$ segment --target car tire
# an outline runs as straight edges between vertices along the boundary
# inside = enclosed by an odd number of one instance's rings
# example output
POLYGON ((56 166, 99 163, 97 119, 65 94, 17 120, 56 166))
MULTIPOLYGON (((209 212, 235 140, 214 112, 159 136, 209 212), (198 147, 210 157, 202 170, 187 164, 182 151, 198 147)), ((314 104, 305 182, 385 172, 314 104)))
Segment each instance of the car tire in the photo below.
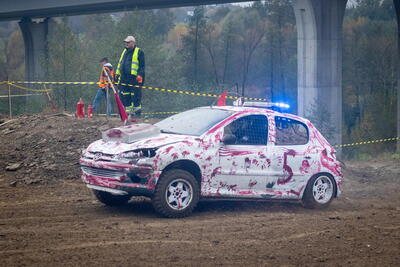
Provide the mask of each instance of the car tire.
POLYGON ((309 181, 305 190, 302 201, 303 206, 307 208, 314 209, 318 209, 327 207, 333 199, 336 193, 336 185, 334 179, 330 175, 324 174, 319 174, 312 177, 309 181))
POLYGON ((165 217, 172 218, 180 218, 188 216, 196 206, 199 200, 199 184, 193 175, 185 170, 177 169, 173 169, 163 173, 157 184, 152 200, 153 207, 157 212, 165 217))
POLYGON ((120 206, 125 204, 129 201, 131 197, 128 195, 114 195, 110 193, 102 191, 97 190, 93 190, 93 192, 97 199, 102 203, 109 206, 120 206))

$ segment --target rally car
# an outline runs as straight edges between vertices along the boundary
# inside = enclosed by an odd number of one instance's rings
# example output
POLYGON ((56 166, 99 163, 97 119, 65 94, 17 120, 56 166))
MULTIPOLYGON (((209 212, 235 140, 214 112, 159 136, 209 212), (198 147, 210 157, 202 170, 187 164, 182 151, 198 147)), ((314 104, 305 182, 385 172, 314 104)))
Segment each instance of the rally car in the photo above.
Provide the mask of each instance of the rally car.
POLYGON ((192 212, 199 200, 208 198, 239 199, 247 200, 256 199, 293 200, 301 202, 305 207, 314 208, 326 207, 336 197, 341 194, 343 179, 340 162, 335 158, 335 150, 314 126, 310 121, 295 115, 283 113, 268 108, 245 106, 216 106, 195 108, 167 118, 155 124, 136 124, 110 129, 102 133, 102 139, 94 142, 83 152, 80 161, 83 181, 94 193, 98 200, 107 205, 120 205, 126 203, 133 196, 145 196, 151 198, 155 210, 162 215, 168 217, 184 217, 192 212))

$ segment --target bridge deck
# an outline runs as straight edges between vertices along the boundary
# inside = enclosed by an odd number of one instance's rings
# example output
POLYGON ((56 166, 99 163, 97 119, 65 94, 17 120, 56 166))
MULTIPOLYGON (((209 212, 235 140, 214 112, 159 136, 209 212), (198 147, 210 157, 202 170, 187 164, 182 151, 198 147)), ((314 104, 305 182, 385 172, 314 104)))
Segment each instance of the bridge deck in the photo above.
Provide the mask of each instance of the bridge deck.
POLYGON ((63 0, 54 0, 50 1, 46 0, 37 0, 33 1, 19 0, 14 0, 12 1, 4 1, 1 4, 0 17, 0 21, 13 20, 18 20, 23 17, 38 18, 68 15, 78 15, 94 13, 98 13, 115 12, 136 9, 149 9, 175 7, 201 5, 216 4, 238 2, 247 2, 244 0, 71 0, 67 1, 63 0))

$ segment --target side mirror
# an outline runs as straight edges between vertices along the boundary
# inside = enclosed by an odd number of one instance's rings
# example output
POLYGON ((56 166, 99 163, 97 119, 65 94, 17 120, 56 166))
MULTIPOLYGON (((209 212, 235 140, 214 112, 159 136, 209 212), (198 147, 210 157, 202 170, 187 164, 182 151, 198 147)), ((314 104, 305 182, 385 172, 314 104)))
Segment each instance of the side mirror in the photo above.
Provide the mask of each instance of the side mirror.
POLYGON ((236 139, 237 139, 235 135, 231 134, 225 134, 222 139, 222 143, 226 145, 236 144, 234 143, 236 143, 236 139))

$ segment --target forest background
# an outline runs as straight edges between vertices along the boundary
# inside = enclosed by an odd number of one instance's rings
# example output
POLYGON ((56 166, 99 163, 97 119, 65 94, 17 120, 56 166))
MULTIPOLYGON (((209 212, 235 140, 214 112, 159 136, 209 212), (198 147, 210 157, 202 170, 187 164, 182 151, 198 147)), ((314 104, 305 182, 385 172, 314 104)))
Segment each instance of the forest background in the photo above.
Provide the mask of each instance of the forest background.
MULTIPOLYGON (((283 101, 291 104, 291 112, 296 113, 297 87, 297 34, 294 14, 291 0, 266 0, 246 6, 227 4, 153 10, 134 10, 125 12, 53 18, 48 45, 48 58, 41 63, 47 70, 47 81, 97 81, 100 73, 99 60, 106 56, 115 67, 123 47, 123 39, 128 35, 134 35, 146 56, 146 86, 219 94, 225 90, 249 97, 263 98, 273 101, 283 101)), ((397 74, 397 28, 396 17, 392 0, 354 0, 347 6, 343 28, 343 143, 396 136, 397 74)), ((24 44, 17 22, 0 22, 0 80, 25 80, 24 44)), ((146 112, 180 111, 199 106, 213 104, 215 98, 164 93, 143 89, 143 105, 146 112)), ((59 108, 72 112, 81 96, 86 104, 91 102, 98 88, 94 85, 51 85, 53 99, 59 108)), ((41 112, 48 107, 47 95, 12 98, 14 114, 41 112)), ((362 157, 384 151, 393 152, 395 148, 394 142, 385 144, 355 147, 345 151, 348 157, 362 157)), ((317 106, 311 119, 329 140, 331 129, 323 119, 324 107, 317 106)), ((8 98, 0 98, 0 113, 8 114, 8 98)), ((3 85, 0 89, 0 95, 7 95, 8 87, 3 85)), ((28 92, 13 89, 12 94, 24 94, 28 92)), ((43 89, 43 85, 30 88, 43 89)))

